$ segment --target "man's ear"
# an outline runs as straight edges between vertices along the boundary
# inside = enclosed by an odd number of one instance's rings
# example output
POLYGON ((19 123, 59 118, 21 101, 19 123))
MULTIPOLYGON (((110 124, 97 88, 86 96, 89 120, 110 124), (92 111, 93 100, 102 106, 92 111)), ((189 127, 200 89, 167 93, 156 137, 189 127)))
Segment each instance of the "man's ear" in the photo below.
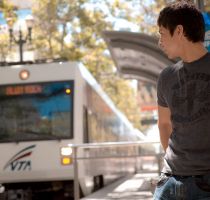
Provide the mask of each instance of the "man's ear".
POLYGON ((184 30, 182 25, 177 25, 176 29, 175 30, 176 33, 179 38, 183 37, 184 35, 184 30))

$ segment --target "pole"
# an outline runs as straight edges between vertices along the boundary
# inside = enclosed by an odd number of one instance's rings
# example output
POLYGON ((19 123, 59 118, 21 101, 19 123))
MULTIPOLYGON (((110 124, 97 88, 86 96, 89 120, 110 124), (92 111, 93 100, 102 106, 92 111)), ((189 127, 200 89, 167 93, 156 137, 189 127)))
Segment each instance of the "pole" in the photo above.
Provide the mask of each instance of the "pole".
POLYGON ((204 6, 204 0, 195 0, 197 5, 199 9, 203 12, 205 11, 204 6))
POLYGON ((13 41, 19 46, 19 53, 20 63, 21 63, 25 62, 23 60, 23 45, 29 40, 30 43, 32 39, 31 40, 31 35, 32 29, 30 26, 28 29, 28 33, 26 37, 24 39, 23 36, 22 32, 23 31, 19 30, 19 37, 17 41, 14 35, 13 36, 13 32, 12 28, 9 29, 10 45, 11 45, 13 41))
POLYGON ((22 38, 22 32, 23 31, 19 30, 19 38, 18 42, 17 42, 19 46, 19 51, 20 61, 22 64, 23 60, 23 48, 24 40, 22 38))
POLYGON ((78 173, 78 168, 77 153, 77 147, 74 147, 73 150, 73 154, 74 158, 73 156, 74 160, 73 158, 74 170, 74 200, 79 200, 80 196, 79 195, 79 188, 78 173))

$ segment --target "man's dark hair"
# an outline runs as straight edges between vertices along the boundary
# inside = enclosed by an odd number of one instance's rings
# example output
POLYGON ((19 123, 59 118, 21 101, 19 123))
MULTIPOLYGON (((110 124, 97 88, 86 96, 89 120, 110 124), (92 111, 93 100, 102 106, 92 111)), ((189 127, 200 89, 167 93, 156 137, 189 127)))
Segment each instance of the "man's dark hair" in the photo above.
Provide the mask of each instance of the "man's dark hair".
POLYGON ((170 34, 173 36, 175 28, 176 28, 178 24, 183 26, 184 33, 188 40, 194 42, 202 42, 204 41, 205 33, 205 25, 204 20, 202 14, 194 4, 189 2, 189 1, 184 0, 186 1, 180 1, 170 4, 163 9, 160 13, 158 18, 157 23, 159 27, 162 26, 170 31, 170 34))

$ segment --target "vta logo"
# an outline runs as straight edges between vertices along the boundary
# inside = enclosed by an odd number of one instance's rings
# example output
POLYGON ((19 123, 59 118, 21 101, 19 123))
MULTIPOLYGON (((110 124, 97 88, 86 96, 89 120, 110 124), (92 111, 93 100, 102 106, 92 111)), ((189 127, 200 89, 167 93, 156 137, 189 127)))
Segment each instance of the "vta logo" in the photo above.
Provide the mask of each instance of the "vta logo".
POLYGON ((36 145, 33 145, 29 146, 23 149, 13 156, 7 163, 4 167, 4 170, 8 169, 7 168, 11 170, 12 171, 18 171, 31 170, 31 160, 28 159, 28 157, 32 154, 33 150, 34 149, 36 145))

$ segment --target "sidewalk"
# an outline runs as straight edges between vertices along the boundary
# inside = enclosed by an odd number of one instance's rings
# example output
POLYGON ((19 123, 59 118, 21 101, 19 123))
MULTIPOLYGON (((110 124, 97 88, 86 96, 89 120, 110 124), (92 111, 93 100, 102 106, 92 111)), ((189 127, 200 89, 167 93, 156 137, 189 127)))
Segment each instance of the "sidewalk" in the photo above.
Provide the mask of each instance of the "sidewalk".
POLYGON ((158 177, 158 174, 150 173, 146 173, 148 174, 137 174, 125 177, 111 184, 92 194, 86 197, 81 199, 82 200, 111 200, 115 199, 126 200, 152 200, 151 184, 150 181, 153 177, 154 178, 158 177))

